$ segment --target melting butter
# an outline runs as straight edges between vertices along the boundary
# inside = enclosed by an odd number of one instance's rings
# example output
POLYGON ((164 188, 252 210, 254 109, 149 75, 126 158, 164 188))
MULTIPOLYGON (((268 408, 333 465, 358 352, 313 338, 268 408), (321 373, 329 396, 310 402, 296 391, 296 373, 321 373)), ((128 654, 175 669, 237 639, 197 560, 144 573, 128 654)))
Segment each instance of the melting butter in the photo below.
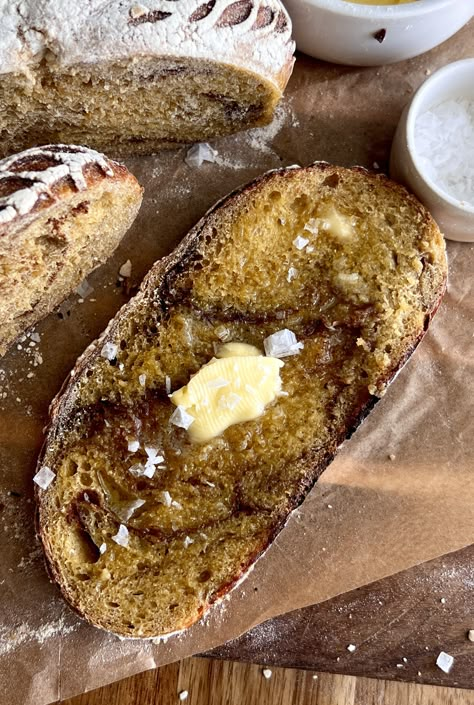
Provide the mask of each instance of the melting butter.
POLYGON ((342 241, 347 241, 351 239, 355 236, 354 221, 341 213, 332 205, 328 204, 321 209, 321 212, 318 213, 319 217, 320 228, 327 231, 332 235, 342 241))
POLYGON ((205 442, 219 435, 230 426, 257 418, 262 414, 266 406, 275 399, 281 390, 280 368, 285 364, 279 359, 265 356, 255 347, 242 343, 227 343, 219 348, 216 357, 202 367, 191 379, 187 385, 176 391, 170 397, 173 404, 182 408, 195 419, 187 429, 192 441, 205 442))

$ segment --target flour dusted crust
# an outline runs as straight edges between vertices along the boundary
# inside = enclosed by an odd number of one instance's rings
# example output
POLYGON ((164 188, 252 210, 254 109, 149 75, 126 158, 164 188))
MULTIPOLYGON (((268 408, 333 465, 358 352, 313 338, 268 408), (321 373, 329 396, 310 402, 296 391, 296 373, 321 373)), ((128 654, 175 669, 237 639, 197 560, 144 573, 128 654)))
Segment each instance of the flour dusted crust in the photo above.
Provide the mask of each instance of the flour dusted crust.
POLYGON ((251 71, 264 74, 278 86, 282 87, 282 76, 288 72, 287 66, 292 60, 294 44, 291 38, 291 25, 287 12, 278 0, 154 0, 143 2, 105 2, 98 0, 78 3, 73 0, 28 0, 10 3, 4 8, 0 26, 0 73, 15 72, 21 73, 38 63, 47 55, 53 55, 56 62, 63 66, 129 59, 130 55, 184 57, 221 61, 251 71))
POLYGON ((0 161, 0 235, 2 226, 13 221, 18 217, 29 215, 42 199, 51 199, 51 189, 70 178, 76 191, 86 190, 88 186, 84 170, 87 165, 96 165, 105 176, 114 177, 113 164, 103 155, 93 150, 81 146, 53 145, 48 147, 33 148, 18 155, 13 155, 0 161), (45 164, 48 160, 53 163, 49 166, 45 164), (6 191, 6 195, 1 194, 6 191))
POLYGON ((146 2, 89 0, 80 4, 70 0, 27 0, 9 3, 0 0, 0 113, 0 137, 3 153, 47 141, 81 143, 107 151, 114 147, 117 154, 148 153, 179 143, 202 141, 214 136, 268 123, 291 73, 295 45, 291 38, 291 22, 280 0, 150 0, 146 2), (128 106, 128 115, 121 115, 121 102, 128 106), (118 144, 117 137, 129 140, 125 146, 118 144))
POLYGON ((142 190, 137 181, 124 166, 108 159, 104 155, 81 146, 65 145, 50 145, 40 148, 34 148, 0 161, 0 356, 17 336, 49 312, 69 294, 79 282, 111 254, 134 219, 141 202, 142 190))

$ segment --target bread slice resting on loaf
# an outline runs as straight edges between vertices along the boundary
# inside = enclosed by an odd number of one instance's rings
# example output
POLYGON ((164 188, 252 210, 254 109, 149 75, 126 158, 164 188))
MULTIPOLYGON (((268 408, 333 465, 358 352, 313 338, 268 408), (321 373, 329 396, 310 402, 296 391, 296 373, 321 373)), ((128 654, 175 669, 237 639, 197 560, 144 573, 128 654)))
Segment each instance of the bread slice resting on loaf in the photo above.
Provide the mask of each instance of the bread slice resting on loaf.
POLYGON ((142 189, 133 175, 123 166, 90 149, 69 145, 48 145, 25 151, 0 161, 0 355, 4 354, 8 346, 24 331, 51 311, 80 283, 83 278, 110 256, 135 218, 142 200, 142 189))
POLYGON ((269 545, 336 453, 337 447, 354 431, 421 340, 445 290, 447 270, 443 237, 425 208, 399 184, 359 168, 347 169, 319 163, 306 168, 290 168, 268 173, 225 199, 204 217, 171 255, 153 265, 137 296, 124 307, 78 361, 67 386, 52 404, 49 430, 40 462, 55 474, 47 489, 38 489, 39 530, 49 568, 67 601, 90 622, 123 636, 150 637, 188 628, 237 583, 269 545), (190 432, 169 421, 176 409, 168 395, 184 385, 213 358, 219 346, 230 341, 250 344, 263 352, 265 339, 284 328, 293 332, 298 342, 281 369, 282 392, 256 418, 230 426, 212 440, 193 441, 190 432), (148 476, 136 470, 150 464, 154 467, 148 476))
POLYGON ((7 154, 38 144, 57 142, 84 144, 113 155, 148 154, 183 143, 197 142, 269 123, 292 71, 294 46, 289 16, 279 0, 149 0, 143 3, 132 0, 90 0, 80 3, 69 0, 25 0, 21 3, 0 3, 0 154, 7 154))

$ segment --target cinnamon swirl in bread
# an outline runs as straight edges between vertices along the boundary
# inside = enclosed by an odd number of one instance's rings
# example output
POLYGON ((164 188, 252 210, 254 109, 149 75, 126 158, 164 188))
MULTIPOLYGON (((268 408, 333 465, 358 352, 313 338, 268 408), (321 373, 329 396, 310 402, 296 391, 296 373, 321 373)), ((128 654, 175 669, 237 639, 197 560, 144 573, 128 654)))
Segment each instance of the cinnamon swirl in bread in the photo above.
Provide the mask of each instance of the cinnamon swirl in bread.
POLYGON ((445 290, 446 260, 443 238, 426 209, 400 185, 363 170, 317 165, 268 173, 221 202, 200 221, 170 256, 153 265, 138 294, 115 317, 104 334, 80 358, 66 389, 52 404, 50 425, 40 467, 38 496, 40 533, 50 570, 70 604, 92 623, 126 636, 155 636, 186 628, 233 587, 271 542, 335 454, 339 444, 353 432, 421 340, 445 290))
POLYGON ((174 0, 114 1, 94 0, 78 3, 73 0, 25 0, 20 3, 0 3, 0 153, 8 154, 33 145, 56 142, 84 144, 113 155, 146 154, 182 143, 197 142, 269 123, 292 71, 294 46, 290 20, 280 0, 174 0))

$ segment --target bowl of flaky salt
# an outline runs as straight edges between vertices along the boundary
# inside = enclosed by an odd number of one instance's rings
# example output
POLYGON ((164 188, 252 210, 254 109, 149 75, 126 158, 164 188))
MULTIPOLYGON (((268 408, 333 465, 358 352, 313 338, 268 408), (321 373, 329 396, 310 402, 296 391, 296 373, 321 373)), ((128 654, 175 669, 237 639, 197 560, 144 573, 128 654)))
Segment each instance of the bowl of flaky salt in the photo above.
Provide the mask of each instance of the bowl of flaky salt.
POLYGON ((393 140, 390 163, 390 173, 393 178, 405 184, 431 212, 447 239, 474 243, 474 58, 451 63, 434 73, 418 90, 410 103, 403 112, 393 140))

